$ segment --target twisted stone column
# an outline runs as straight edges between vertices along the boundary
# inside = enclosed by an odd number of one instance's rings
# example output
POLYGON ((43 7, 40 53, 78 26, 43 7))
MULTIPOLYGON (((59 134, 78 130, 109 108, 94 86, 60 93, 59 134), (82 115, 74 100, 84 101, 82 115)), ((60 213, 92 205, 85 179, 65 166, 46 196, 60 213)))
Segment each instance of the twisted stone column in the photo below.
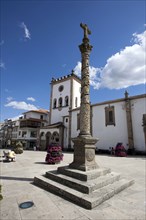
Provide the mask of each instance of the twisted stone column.
POLYGON ((80 116, 80 135, 90 135, 90 94, 89 96, 90 89, 89 72, 89 57, 92 47, 88 42, 90 41, 86 38, 83 38, 83 42, 79 47, 81 52, 82 60, 81 80, 81 99, 80 116))
POLYGON ((74 144, 74 161, 70 164, 70 168, 78 169, 84 171, 90 170, 98 168, 98 166, 95 161, 95 144, 98 140, 96 139, 91 136, 90 127, 90 91, 89 70, 89 56, 92 49, 92 47, 89 43, 88 34, 92 34, 91 33, 86 24, 85 25, 81 24, 80 26, 83 28, 84 32, 84 37, 80 46, 79 44, 79 48, 81 52, 82 61, 81 80, 81 96, 80 117, 80 133, 78 137, 72 139, 72 140, 74 144))

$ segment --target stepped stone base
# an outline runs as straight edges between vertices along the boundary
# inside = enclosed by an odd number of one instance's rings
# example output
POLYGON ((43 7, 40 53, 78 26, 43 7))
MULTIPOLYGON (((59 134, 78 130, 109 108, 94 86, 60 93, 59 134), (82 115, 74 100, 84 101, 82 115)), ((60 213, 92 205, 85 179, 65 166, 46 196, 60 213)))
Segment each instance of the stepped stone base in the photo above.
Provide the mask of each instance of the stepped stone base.
POLYGON ((133 184, 135 182, 132 180, 128 181, 128 180, 120 178, 120 174, 110 171, 110 169, 103 168, 103 169, 99 168, 95 170, 83 172, 83 171, 71 169, 67 166, 63 167, 60 167, 56 170, 46 172, 46 174, 41 176, 34 177, 34 184, 44 189, 62 197, 79 205, 87 209, 92 209, 121 191, 133 184))

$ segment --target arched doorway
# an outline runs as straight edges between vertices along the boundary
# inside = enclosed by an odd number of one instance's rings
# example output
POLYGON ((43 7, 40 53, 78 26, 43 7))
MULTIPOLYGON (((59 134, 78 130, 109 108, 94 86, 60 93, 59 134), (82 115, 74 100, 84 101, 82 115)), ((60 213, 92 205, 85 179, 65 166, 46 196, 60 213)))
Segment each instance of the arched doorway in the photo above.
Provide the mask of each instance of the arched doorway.
POLYGON ((54 143, 59 143, 59 133, 55 131, 55 133, 54 131, 51 137, 51 142, 54 143))

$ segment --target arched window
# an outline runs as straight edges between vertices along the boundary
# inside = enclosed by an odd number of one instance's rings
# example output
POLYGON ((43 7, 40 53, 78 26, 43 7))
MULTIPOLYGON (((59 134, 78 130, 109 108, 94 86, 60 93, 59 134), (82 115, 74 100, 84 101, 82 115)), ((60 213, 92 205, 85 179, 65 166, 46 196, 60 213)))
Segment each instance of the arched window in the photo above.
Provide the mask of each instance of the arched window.
POLYGON ((78 105, 78 98, 76 96, 75 101, 75 107, 79 106, 78 105))
POLYGON ((57 132, 53 132, 52 137, 51 135, 51 139, 52 143, 59 143, 59 133, 57 132))
POLYGON ((44 136, 46 134, 43 132, 41 132, 40 137, 44 136))
POLYGON ((69 100, 67 95, 65 98, 65 106, 68 106, 69 104, 69 100))
POLYGON ((56 98, 55 100, 54 98, 53 107, 54 108, 56 108, 57 102, 56 98))
POLYGON ((62 98, 60 96, 59 101, 59 107, 62 107, 62 98))

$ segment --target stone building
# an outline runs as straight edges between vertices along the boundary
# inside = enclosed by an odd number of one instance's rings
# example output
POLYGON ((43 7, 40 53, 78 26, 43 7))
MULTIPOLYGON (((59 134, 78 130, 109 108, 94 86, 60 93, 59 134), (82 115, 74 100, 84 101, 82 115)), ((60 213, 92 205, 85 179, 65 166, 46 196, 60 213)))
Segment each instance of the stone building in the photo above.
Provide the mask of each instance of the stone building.
MULTIPOLYGON (((132 151, 134 150, 142 152, 146 152, 146 143, 145 124, 146 110, 145 106, 146 100, 146 94, 139 95, 130 97, 126 91, 124 97, 120 99, 106 101, 101 103, 92 104, 90 108, 91 108, 91 133, 94 138, 99 138, 99 140, 96 144, 96 149, 105 150, 109 150, 109 148, 113 147, 119 142, 123 143, 127 150, 132 151)), ((57 79, 52 78, 51 85, 50 112, 49 125, 40 128, 39 137, 39 144, 42 150, 46 149, 47 146, 51 143, 59 143, 64 149, 68 150, 73 149, 73 145, 72 138, 77 137, 80 131, 79 123, 80 117, 80 111, 81 79, 72 72, 71 74, 57 79)))

